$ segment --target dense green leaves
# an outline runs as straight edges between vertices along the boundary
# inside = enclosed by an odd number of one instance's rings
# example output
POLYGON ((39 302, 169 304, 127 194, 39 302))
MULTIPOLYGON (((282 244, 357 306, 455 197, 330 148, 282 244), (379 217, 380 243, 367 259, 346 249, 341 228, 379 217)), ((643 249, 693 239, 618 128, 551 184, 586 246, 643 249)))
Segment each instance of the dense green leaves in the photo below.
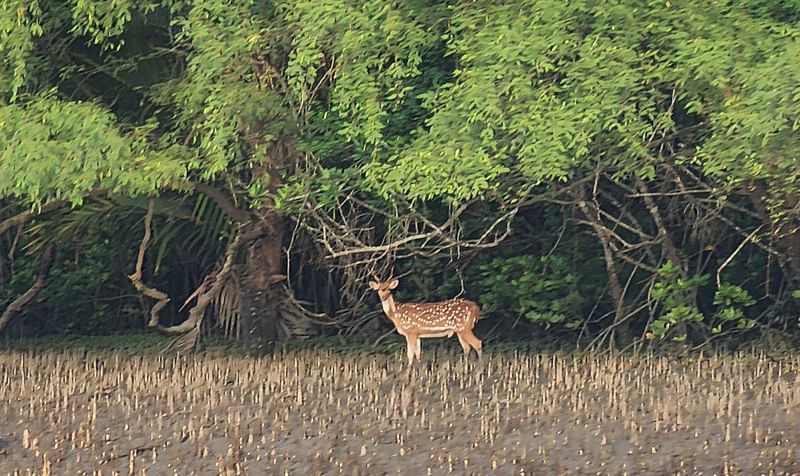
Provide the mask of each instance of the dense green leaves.
POLYGON ((680 271, 674 263, 668 261, 659 270, 659 279, 655 281, 650 294, 655 304, 661 308, 658 318, 649 324, 649 336, 657 338, 664 338, 671 335, 674 340, 682 341, 686 339, 686 323, 703 322, 703 315, 694 304, 693 295, 699 287, 707 284, 710 279, 709 275, 699 275, 686 278, 680 276, 680 271), (673 331, 677 329, 677 334, 673 331))
POLYGON ((431 24, 438 20, 439 10, 427 7, 429 15, 419 15, 417 8, 426 8, 423 4, 414 2, 403 3, 380 1, 349 2, 324 0, 291 2, 283 6, 289 26, 295 33, 286 69, 287 80, 298 109, 307 108, 325 81, 331 81, 329 101, 331 111, 348 120, 341 124, 340 133, 350 140, 378 150, 387 145, 384 130, 388 114, 405 100, 411 88, 406 81, 422 73, 419 68, 424 50, 431 48, 437 39, 431 24))
POLYGON ((129 0, 74 0, 72 11, 73 21, 73 31, 90 37, 93 43, 106 47, 122 46, 117 38, 124 32, 125 28, 132 18, 133 3, 129 0))
MULTIPOLYGON (((178 6, 169 1, 160 6, 172 12, 176 46, 186 48, 185 74, 164 80, 163 87, 148 93, 175 113, 174 138, 197 149, 189 168, 208 178, 217 176, 242 160, 241 139, 261 123, 260 140, 331 124, 327 115, 336 115, 335 131, 352 144, 351 165, 362 167, 366 187, 388 198, 396 193, 410 198, 467 200, 499 189, 516 196, 538 183, 574 179, 599 168, 623 175, 634 173, 653 178, 661 138, 706 120, 706 135, 686 157, 723 182, 775 176, 792 185, 796 144, 798 87, 798 28, 770 19, 776 12, 759 3, 736 8, 714 1, 700 8, 653 2, 540 1, 457 3, 446 8, 417 2, 325 2, 288 2, 264 9, 253 3, 216 1, 178 6), (394 137, 386 125, 411 100, 422 110, 410 136, 394 137), (454 60, 448 80, 418 89, 435 70, 423 68, 423 58, 443 44, 441 62, 454 60), (692 115, 689 120, 676 116, 676 107, 692 115)), ((24 83, 35 38, 43 33, 39 19, 43 14, 37 2, 6 2, 2 22, 7 97, 14 98, 24 83)), ((102 2, 79 0, 70 9, 72 31, 103 47, 117 45, 135 15, 145 16, 158 9, 156 3, 136 7, 128 1, 102 2)))
POLYGON ((476 282, 483 311, 487 313, 500 312, 507 313, 512 316, 521 316, 546 328, 558 324, 574 329, 582 323, 580 314, 584 301, 578 290, 578 277, 569 270, 570 263, 562 257, 552 256, 537 258, 526 255, 507 258, 498 258, 481 265, 479 269, 479 276, 476 282))
POLYGON ((0 107, 0 195, 16 197, 23 201, 38 204, 53 199, 65 199, 77 204, 94 189, 105 189, 133 194, 154 194, 185 176, 186 170, 177 147, 167 147, 162 150, 154 149, 151 138, 156 125, 148 125, 121 132, 113 114, 95 104, 63 101, 51 95, 44 95, 28 102, 0 107))
POLYGON ((34 46, 34 38, 42 35, 42 26, 39 20, 42 12, 38 1, 4 1, 0 7, 0 53, 3 59, 0 68, 0 102, 14 101, 21 90, 28 80, 31 59, 30 54, 34 46))

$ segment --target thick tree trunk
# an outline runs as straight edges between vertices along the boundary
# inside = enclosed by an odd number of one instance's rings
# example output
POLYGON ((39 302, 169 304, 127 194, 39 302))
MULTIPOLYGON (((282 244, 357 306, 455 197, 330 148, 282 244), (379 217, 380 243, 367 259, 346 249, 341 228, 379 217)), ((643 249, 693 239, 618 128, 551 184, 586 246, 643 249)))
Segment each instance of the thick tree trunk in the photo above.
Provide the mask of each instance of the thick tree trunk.
POLYGON ((280 295, 275 284, 282 279, 282 263, 281 256, 283 233, 283 221, 279 215, 272 213, 265 223, 253 224, 265 228, 266 232, 249 244, 246 253, 246 261, 241 268, 240 293, 239 300, 241 341, 247 349, 258 354, 270 350, 277 338, 277 327, 280 305, 280 295))
POLYGON ((285 279, 282 256, 284 232, 284 218, 275 208, 272 198, 282 183, 281 168, 290 162, 292 150, 287 143, 279 140, 270 145, 269 160, 254 166, 252 170, 253 179, 265 181, 270 194, 263 202, 261 208, 255 212, 254 219, 248 226, 244 233, 254 238, 247 241, 246 260, 241 270, 239 305, 240 309, 240 340, 247 349, 257 354, 270 351, 278 337, 278 320, 280 319, 281 295, 278 283, 285 279))

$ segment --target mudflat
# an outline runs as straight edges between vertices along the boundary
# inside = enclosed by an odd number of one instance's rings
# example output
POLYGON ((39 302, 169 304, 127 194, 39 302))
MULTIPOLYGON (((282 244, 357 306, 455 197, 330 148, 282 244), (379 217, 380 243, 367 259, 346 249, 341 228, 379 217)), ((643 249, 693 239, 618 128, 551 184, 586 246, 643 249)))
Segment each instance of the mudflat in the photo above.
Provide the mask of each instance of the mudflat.
POLYGON ((131 356, 106 352, 0 353, 0 474, 206 475, 273 474, 423 475, 428 474, 580 475, 587 474, 800 474, 800 388, 797 384, 800 357, 790 356, 777 360, 755 353, 684 358, 550 354, 493 353, 488 349, 481 364, 448 351, 429 351, 408 375, 403 355, 367 355, 305 350, 279 353, 266 357, 187 357, 148 355, 131 356))

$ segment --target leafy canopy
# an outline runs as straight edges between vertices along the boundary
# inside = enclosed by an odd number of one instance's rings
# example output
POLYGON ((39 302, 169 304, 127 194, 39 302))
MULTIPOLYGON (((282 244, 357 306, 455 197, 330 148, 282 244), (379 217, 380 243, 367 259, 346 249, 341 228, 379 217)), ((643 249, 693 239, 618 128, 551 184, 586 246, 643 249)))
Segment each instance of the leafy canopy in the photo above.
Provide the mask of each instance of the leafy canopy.
POLYGON ((0 18, 2 155, 0 193, 34 204, 57 196, 76 201, 89 190, 100 186, 146 194, 193 176, 205 181, 247 170, 252 164, 270 160, 265 144, 286 137, 301 149, 362 176, 361 187, 384 197, 457 201, 499 194, 515 198, 538 184, 571 180, 602 170, 621 176, 653 177, 664 138, 697 129, 697 145, 676 158, 695 165, 724 185, 765 178, 788 190, 796 184, 800 88, 798 25, 791 9, 773 7, 769 2, 708 2, 699 7, 660 1, 580 1, 458 2, 447 5, 409 2, 327 0, 290 2, 156 1, 142 4, 128 1, 77 0, 64 5, 41 1, 5 1, 0 18), (141 97, 142 115, 122 110, 101 90, 109 85, 92 82, 94 75, 107 76, 141 97), (125 68, 155 79, 144 84, 122 80, 125 68), (308 134, 326 135, 331 140, 315 141, 308 134), (88 81, 94 89, 88 94, 80 90, 88 81))

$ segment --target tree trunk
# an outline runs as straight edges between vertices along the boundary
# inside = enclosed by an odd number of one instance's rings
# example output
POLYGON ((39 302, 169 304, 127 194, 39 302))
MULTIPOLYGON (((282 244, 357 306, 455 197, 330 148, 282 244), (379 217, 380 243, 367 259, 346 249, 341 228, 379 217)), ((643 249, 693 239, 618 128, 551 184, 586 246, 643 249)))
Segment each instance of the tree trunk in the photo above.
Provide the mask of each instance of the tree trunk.
POLYGON ((270 351, 277 338, 277 325, 279 317, 280 295, 275 284, 282 279, 282 262, 281 257, 283 233, 283 219, 276 213, 270 213, 266 221, 252 225, 264 228, 266 232, 251 242, 247 247, 245 264, 241 267, 240 294, 239 298, 241 341, 246 348, 256 354, 270 351))
MULTIPOLYGON (((240 340, 247 349, 254 353, 262 353, 270 351, 278 337, 278 322, 280 318, 281 296, 277 283, 285 279, 282 256, 284 232, 284 218, 275 208, 273 198, 282 182, 281 170, 290 160, 293 151, 286 142, 278 140, 270 146, 268 155, 269 159, 252 167, 253 180, 260 180, 266 183, 269 193, 262 203, 261 208, 254 213, 254 219, 243 232, 253 238, 247 241, 246 260, 241 270, 239 305, 240 315, 240 340)), ((256 146, 253 142, 250 147, 255 150, 256 146)))

